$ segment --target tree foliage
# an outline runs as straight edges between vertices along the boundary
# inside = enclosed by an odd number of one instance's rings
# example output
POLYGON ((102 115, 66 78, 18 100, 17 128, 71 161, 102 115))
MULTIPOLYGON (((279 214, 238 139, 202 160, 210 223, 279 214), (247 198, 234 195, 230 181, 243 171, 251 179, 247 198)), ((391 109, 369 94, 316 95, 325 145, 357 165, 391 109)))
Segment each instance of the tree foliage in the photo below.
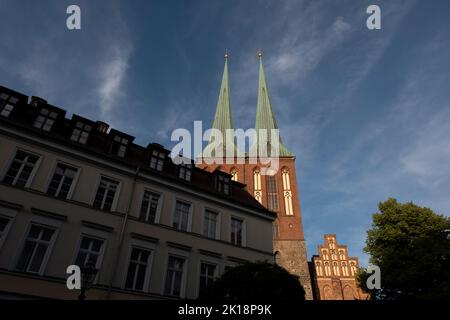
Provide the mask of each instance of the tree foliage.
POLYGON ((219 278, 201 292, 199 299, 210 301, 240 301, 244 300, 261 301, 299 300, 304 300, 305 292, 297 277, 291 274, 283 268, 277 265, 266 262, 259 262, 251 263, 250 262, 237 266, 228 270, 219 278))
MULTIPOLYGON (((411 202, 402 204, 393 198, 379 204, 379 212, 373 215, 372 229, 368 233, 365 250, 370 256, 370 263, 379 266, 381 270, 381 290, 369 290, 373 299, 394 299, 398 300, 411 299, 450 299, 450 218, 445 216, 434 213, 431 209, 417 206, 411 202)), ((363 269, 358 275, 361 287, 366 289, 366 280, 370 275, 363 269)))

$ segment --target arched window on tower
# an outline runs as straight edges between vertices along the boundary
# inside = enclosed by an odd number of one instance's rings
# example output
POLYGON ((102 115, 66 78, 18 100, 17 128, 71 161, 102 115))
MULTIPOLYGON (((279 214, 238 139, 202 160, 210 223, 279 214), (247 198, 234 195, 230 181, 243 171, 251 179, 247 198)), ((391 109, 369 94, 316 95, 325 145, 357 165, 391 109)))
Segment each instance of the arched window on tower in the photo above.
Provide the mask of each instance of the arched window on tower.
POLYGON ((339 254, 340 260, 345 260, 345 254, 344 250, 339 250, 339 254))
POLYGON ((234 181, 238 181, 238 173, 236 168, 232 168, 230 172, 230 173, 232 177, 231 179, 234 181))
POLYGON ((327 250, 323 250, 322 253, 323 258, 324 260, 328 260, 328 254, 327 250))
POLYGON ((329 246, 331 249, 334 249, 335 247, 334 239, 332 238, 328 238, 329 246))
POLYGON ((344 262, 341 263, 343 274, 345 276, 349 276, 347 264, 344 262))
POLYGON ((340 274, 339 270, 339 266, 337 262, 334 262, 333 265, 333 271, 334 275, 339 276, 340 274))
POLYGON ((330 276, 331 274, 331 270, 328 262, 326 262, 324 263, 325 269, 325 274, 326 276, 330 276))
POLYGON ((337 258, 336 251, 333 249, 330 250, 330 251, 332 259, 333 260, 337 260, 337 258))
POLYGON ((292 215, 294 214, 293 210, 292 199, 292 195, 290 183, 289 170, 285 167, 282 171, 283 191, 285 207, 285 211, 286 215, 292 215))
POLYGON ((322 276, 323 275, 321 263, 319 262, 317 262, 316 265, 316 272, 318 276, 322 276))
POLYGON ((354 276, 357 272, 356 264, 353 260, 352 262, 350 262, 351 275, 354 276))
POLYGON ((268 209, 272 211, 278 211, 278 196, 277 189, 276 180, 275 176, 269 176, 271 175, 267 176, 267 195, 268 209))
POLYGON ((262 199, 261 184, 261 176, 259 168, 255 169, 253 173, 254 177, 254 196, 257 201, 261 203, 262 203, 262 199))

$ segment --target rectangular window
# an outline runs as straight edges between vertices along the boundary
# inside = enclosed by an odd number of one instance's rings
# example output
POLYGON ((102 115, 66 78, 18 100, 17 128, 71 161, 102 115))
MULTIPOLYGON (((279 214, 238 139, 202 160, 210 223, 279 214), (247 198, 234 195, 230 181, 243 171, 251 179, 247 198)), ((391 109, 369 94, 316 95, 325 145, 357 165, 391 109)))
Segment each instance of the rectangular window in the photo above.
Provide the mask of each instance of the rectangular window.
POLYGON ((114 136, 114 138, 111 147, 111 153, 116 155, 122 158, 124 158, 129 142, 129 140, 125 138, 118 136, 114 136))
POLYGON ((20 187, 24 187, 26 186, 33 171, 39 159, 39 156, 22 151, 18 150, 12 163, 4 178, 4 182, 11 185, 20 187))
POLYGON ((179 166, 179 175, 178 173, 179 178, 184 180, 189 181, 191 180, 192 170, 192 165, 190 164, 183 164, 179 166))
POLYGON ((150 168, 155 169, 159 171, 162 171, 163 169, 165 157, 166 156, 164 152, 156 150, 153 150, 152 153, 150 161, 150 168))
POLYGON ((217 177, 217 191, 224 194, 229 195, 230 193, 230 179, 227 177, 223 176, 219 174, 217 177))
POLYGON ((216 237, 217 229, 218 217, 218 213, 214 212, 210 210, 205 210, 204 220, 203 231, 203 235, 209 238, 215 239, 216 237))
POLYGON ((184 269, 185 259, 172 256, 169 256, 168 264, 166 274, 165 285, 164 290, 164 294, 167 295, 180 297, 181 295, 183 277, 184 269))
POLYGON ((78 121, 73 131, 70 139, 81 144, 86 144, 87 141, 91 131, 92 131, 92 126, 79 121, 78 121))
POLYGON ((41 129, 44 131, 49 132, 51 129, 56 119, 58 114, 45 108, 42 108, 33 125, 36 128, 41 129))
POLYGON ((102 249, 104 244, 104 240, 96 238, 89 236, 82 236, 80 247, 77 256, 75 264, 82 267, 86 266, 88 262, 92 264, 96 267, 98 267, 101 261, 102 249))
POLYGON ((0 215, 0 243, 1 245, 3 238, 4 240, 4 234, 5 236, 7 226, 9 225, 10 219, 9 219, 5 217, 1 217, 0 215))
POLYGON ((206 288, 208 284, 212 283, 214 281, 216 273, 217 266, 213 264, 209 263, 206 263, 202 262, 201 264, 200 271, 200 281, 199 286, 200 292, 206 288))
POLYGON ((15 106, 18 101, 18 98, 14 96, 9 95, 5 93, 1 93, 0 96, 0 115, 6 118, 9 117, 10 114, 13 110, 15 106))
POLYGON ((190 209, 191 205, 188 203, 177 201, 176 204, 175 212, 174 213, 173 224, 172 226, 178 230, 184 231, 188 231, 188 225, 189 221, 190 209))
POLYGON ((267 182, 268 202, 268 209, 272 211, 278 211, 279 207, 278 206, 278 197, 275 176, 267 176, 267 182))
POLYGON ((118 190, 119 182, 105 177, 102 177, 98 188, 96 196, 94 201, 93 206, 102 210, 111 211, 112 209, 116 194, 118 190))
POLYGON ((73 183, 76 176, 78 172, 78 169, 61 163, 58 163, 56 167, 55 171, 47 191, 49 195, 65 199, 67 199, 73 183))
POLYGON ((160 197, 160 195, 149 191, 145 191, 144 194, 142 202, 140 216, 140 220, 151 223, 155 223, 156 222, 156 218, 160 197))
POLYGON ((126 289, 137 290, 143 290, 145 282, 148 265, 149 263, 149 259, 151 255, 151 251, 138 248, 132 248, 126 280, 125 287, 126 289))
POLYGON ((243 222, 242 220, 235 218, 231 218, 231 243, 235 245, 242 246, 242 238, 243 222))
POLYGON ((36 225, 32 225, 30 229, 16 267, 17 270, 25 272, 36 273, 40 273, 44 263, 45 258, 48 253, 50 245, 54 240, 55 234, 55 230, 45 227, 36 225))

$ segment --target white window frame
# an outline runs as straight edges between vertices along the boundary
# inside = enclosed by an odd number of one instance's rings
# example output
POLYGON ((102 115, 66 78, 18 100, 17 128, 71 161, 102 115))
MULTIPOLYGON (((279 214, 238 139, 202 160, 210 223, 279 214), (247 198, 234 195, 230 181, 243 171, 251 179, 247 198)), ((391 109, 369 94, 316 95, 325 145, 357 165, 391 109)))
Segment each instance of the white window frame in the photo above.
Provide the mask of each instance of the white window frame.
POLYGON ((28 225, 25 232, 22 236, 20 243, 16 251, 16 255, 14 259, 12 259, 12 263, 10 267, 11 270, 17 270, 16 268, 25 246, 25 244, 32 226, 34 225, 43 227, 44 228, 54 229, 54 233, 45 253, 42 263, 40 267, 39 272, 30 274, 36 274, 42 276, 45 271, 50 257, 53 251, 54 246, 58 237, 61 225, 59 222, 55 224, 52 219, 42 218, 41 217, 37 218, 35 217, 29 221, 28 225))
MULTIPOLYGON (((108 176, 103 174, 99 174, 97 181, 96 186, 92 195, 90 203, 90 206, 94 206, 95 199, 102 179, 103 178, 109 179, 118 182, 118 184, 116 192, 111 207, 110 212, 115 212, 117 209, 118 202, 122 185, 122 180, 119 179, 114 177, 108 176)), ((94 208, 97 209, 102 210, 104 209, 98 208, 94 208)), ((104 198, 103 201, 104 203, 104 198)))
MULTIPOLYGON (((47 194, 53 177, 57 168, 58 164, 69 166, 77 170, 71 186, 67 195, 66 200, 71 200, 73 196, 74 191, 78 182, 80 174, 82 169, 79 167, 66 162, 58 159, 54 162, 52 169, 52 170, 49 175, 43 191, 47 194)), ((62 199, 64 198, 59 198, 62 199)))
POLYGON ((179 198, 175 198, 172 214, 171 222, 170 226, 176 230, 182 232, 191 232, 192 230, 192 223, 194 210, 194 206, 193 202, 184 200, 184 199, 179 198), (180 228, 175 229, 173 226, 175 220, 175 216, 177 208, 177 202, 182 202, 190 205, 188 217, 187 229, 186 231, 182 230, 178 229, 180 228))
POLYGON ((220 261, 218 260, 213 260, 213 258, 201 256, 198 262, 197 283, 196 293, 197 297, 200 295, 200 283, 201 271, 201 267, 202 263, 210 264, 211 265, 215 265, 215 267, 214 280, 218 278, 221 273, 220 274, 221 268, 220 261))
POLYGON ((229 236, 228 234, 229 241, 231 244, 239 247, 246 247, 246 242, 247 244, 246 237, 246 219, 240 216, 235 215, 231 215, 229 221, 229 236), (241 220, 242 222, 242 242, 240 246, 236 244, 232 241, 231 235, 232 227, 232 220, 234 219, 241 220))
POLYGON ((0 218, 3 219, 7 219, 8 221, 6 226, 4 230, 0 234, 1 234, 0 243, 0 251, 4 243, 5 242, 12 225, 15 219, 15 215, 13 216, 3 214, 3 208, 1 208, 0 218))
POLYGON ((164 170, 165 160, 166 162, 167 155, 164 151, 157 149, 152 149, 150 155, 150 159, 148 164, 151 169, 155 170, 160 172, 164 170), (152 161, 155 157, 156 159, 156 164, 154 168, 152 165, 152 161), (160 162, 161 160, 162 162, 162 164, 160 169, 158 169, 158 165, 160 162), (157 152, 157 154, 156 155, 153 153, 157 152), (163 155, 163 157, 160 156, 163 155))
POLYGON ((0 116, 4 117, 5 118, 9 118, 10 115, 14 110, 17 106, 19 99, 17 96, 10 94, 9 94, 5 92, 1 92, 2 95, 6 95, 6 97, 4 97, 0 98, 0 99, 4 101, 4 105, 0 107, 0 116), (5 112, 8 106, 12 107, 12 109, 5 112), (14 101, 16 102, 9 101, 12 99, 16 100, 14 101), (7 112, 8 113, 7 115, 3 114, 7 112))
POLYGON ((121 158, 125 158, 125 156, 128 150, 130 143, 130 139, 123 137, 119 135, 114 135, 114 136, 111 143, 111 153, 121 158), (113 153, 112 152, 114 145, 118 145, 118 149, 117 152, 113 153), (123 155, 122 153, 123 151, 123 155))
MULTIPOLYGON (((81 248, 81 245, 83 237, 86 237, 94 239, 103 241, 103 243, 101 247, 95 267, 96 269, 100 271, 102 264, 107 243, 107 238, 97 235, 91 234, 93 233, 82 232, 79 237, 78 241, 77 246, 73 260, 73 264, 76 264, 76 260, 79 252, 81 248)), ((80 266, 78 267, 82 267, 84 266, 80 266)))
POLYGON ((219 173, 218 173, 216 177, 216 191, 220 193, 221 194, 228 196, 231 196, 232 188, 232 182, 231 178, 223 174, 219 173), (222 187, 222 190, 220 190, 219 185, 223 186, 222 187))
POLYGON ((186 297, 186 293, 187 281, 189 269, 189 262, 190 264, 189 256, 178 252, 176 251, 169 250, 169 251, 166 256, 165 266, 164 273, 164 278, 161 292, 162 296, 167 296, 165 293, 165 286, 167 279, 169 260, 170 257, 181 258, 179 259, 184 259, 185 261, 183 265, 183 271, 179 298, 183 299, 184 298, 186 297))
POLYGON ((203 211, 203 213, 200 234, 205 237, 209 239, 213 239, 217 240, 221 239, 221 212, 215 209, 209 208, 210 207, 205 207, 203 211), (206 212, 208 211, 213 212, 217 214, 217 220, 215 233, 215 237, 213 238, 211 238, 204 234, 205 223, 206 217, 206 212))
POLYGON ((57 120, 59 115, 57 111, 52 111, 51 109, 46 107, 42 107, 39 111, 33 122, 33 127, 40 130, 47 132, 51 132, 52 129, 57 120), (40 127, 36 126, 37 120, 40 117, 44 118, 44 120, 41 125, 40 127), (52 121, 52 122, 48 130, 44 129, 47 125, 48 120, 52 121), (42 112, 44 110, 48 111, 47 115, 43 115, 42 112), (52 114, 56 115, 53 119, 52 114))
POLYGON ((141 241, 134 240, 129 244, 128 249, 127 258, 125 266, 125 270, 123 274, 122 281, 122 289, 140 292, 150 292, 150 285, 153 268, 153 264, 156 248, 154 245, 149 245, 145 244, 141 241), (148 259, 146 271, 145 278, 142 290, 138 290, 134 289, 126 288, 126 282, 133 248, 143 250, 150 251, 149 259, 148 259))
POLYGON ((148 192, 160 195, 159 196, 158 205, 155 216, 155 224, 159 224, 160 222, 162 208, 164 201, 164 195, 162 192, 147 188, 144 187, 143 191, 141 193, 139 205, 138 214, 137 218, 141 221, 140 219, 143 202, 145 192, 148 192))
POLYGON ((107 248, 111 234, 108 232, 95 229, 83 226, 82 227, 78 237, 76 245, 73 250, 72 257, 72 264, 75 264, 77 258, 83 235, 94 238, 99 239, 104 241, 102 248, 102 252, 97 261, 96 268, 98 272, 92 284, 98 283, 103 263, 107 252, 107 248))
POLYGON ((188 163, 190 164, 181 164, 179 165, 177 174, 179 179, 190 182, 192 179, 193 169, 194 169, 192 164, 188 163), (184 171, 184 172, 182 175, 181 172, 184 171))
POLYGON ((3 170, 0 181, 4 181, 4 179, 11 166, 13 163, 18 151, 31 154, 38 157, 38 160, 37 160, 35 165, 28 178, 27 182, 24 187, 25 188, 30 188, 33 181, 42 161, 43 157, 42 155, 32 151, 28 151, 27 149, 16 147, 13 152, 9 159, 9 160, 3 170))
POLYGON ((71 141, 82 144, 82 145, 86 145, 87 142, 90 136, 93 131, 94 127, 90 124, 86 123, 82 121, 76 121, 75 125, 72 131, 70 138, 71 141), (86 142, 81 142, 82 135, 83 133, 87 133, 86 142), (77 139, 74 139, 75 130, 81 131, 80 132, 77 139), (86 126, 88 126, 90 127, 90 131, 86 130, 86 126), (81 127, 78 126, 79 122, 81 125, 81 127))

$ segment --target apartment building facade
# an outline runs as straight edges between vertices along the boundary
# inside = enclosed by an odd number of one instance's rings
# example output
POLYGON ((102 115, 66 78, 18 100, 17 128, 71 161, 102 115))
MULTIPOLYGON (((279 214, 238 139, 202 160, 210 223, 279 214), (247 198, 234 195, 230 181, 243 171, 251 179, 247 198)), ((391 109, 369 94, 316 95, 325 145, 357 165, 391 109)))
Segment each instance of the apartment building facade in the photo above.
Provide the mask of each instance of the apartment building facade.
POLYGON ((273 261, 272 224, 277 215, 266 209, 245 190, 245 185, 232 180, 230 175, 221 171, 209 172, 188 164, 176 166, 169 156, 169 151, 154 142, 145 147, 133 143, 134 137, 114 129, 109 129, 107 124, 89 120, 77 115, 66 118, 66 111, 51 105, 41 98, 27 96, 0 85, 0 299, 41 298, 76 299, 80 291, 66 289, 67 266, 93 263, 98 271, 94 284, 87 294, 88 299, 195 299, 202 288, 228 268, 247 261, 273 261))

